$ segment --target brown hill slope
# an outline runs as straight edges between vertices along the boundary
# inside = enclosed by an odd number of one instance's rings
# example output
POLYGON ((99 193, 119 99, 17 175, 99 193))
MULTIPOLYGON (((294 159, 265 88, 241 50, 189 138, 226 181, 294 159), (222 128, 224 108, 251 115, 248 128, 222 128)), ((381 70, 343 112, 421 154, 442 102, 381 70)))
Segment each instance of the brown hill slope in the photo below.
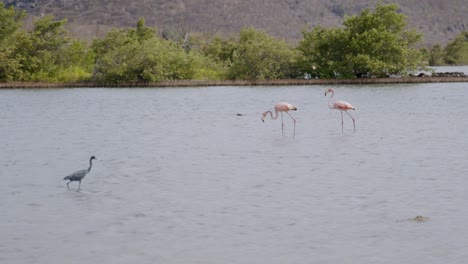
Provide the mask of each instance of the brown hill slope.
MULTIPOLYGON (((148 26, 164 29, 184 28, 190 32, 215 32, 224 34, 237 33, 242 27, 251 26, 265 30, 272 35, 294 41, 301 38, 301 30, 307 26, 340 26, 344 16, 357 14, 365 8, 372 7, 379 1, 375 0, 226 0, 211 1, 207 0, 142 0, 138 1, 110 0, 93 1, 89 0, 3 0, 7 5, 12 5, 26 10, 33 15, 38 16, 51 14, 58 18, 68 18, 69 28, 75 35, 83 37, 91 37, 103 35, 110 27, 134 26, 139 18, 144 17, 148 26)), ((395 2, 399 4, 402 12, 408 16, 409 26, 424 33, 426 45, 445 44, 460 32, 468 29, 468 2, 464 0, 397 0, 395 1, 383 1, 384 3, 395 2)))

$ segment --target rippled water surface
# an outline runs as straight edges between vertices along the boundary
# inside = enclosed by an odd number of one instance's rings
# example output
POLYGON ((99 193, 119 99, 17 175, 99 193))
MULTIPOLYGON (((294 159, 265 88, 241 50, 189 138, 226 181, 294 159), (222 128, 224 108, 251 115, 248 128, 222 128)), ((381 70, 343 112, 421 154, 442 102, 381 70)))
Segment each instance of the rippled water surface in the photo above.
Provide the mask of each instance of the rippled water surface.
POLYGON ((341 133, 339 111, 328 109, 324 86, 177 88, 149 89, 88 89, 0 90, 0 232, 0 263, 9 263, 338 263, 465 263, 468 259, 468 87, 466 83, 347 86, 334 86, 336 97, 354 104, 357 130, 354 134, 351 120, 345 115, 345 132, 341 133), (285 132, 281 136, 281 119, 260 121, 261 113, 281 100, 298 106, 299 111, 291 114, 297 119, 296 137, 292 133, 292 120, 285 114, 285 132), (98 157, 78 193, 76 181, 68 191, 63 177, 74 171, 87 168, 90 155, 98 157), (413 221, 416 216, 428 217, 428 221, 413 221))

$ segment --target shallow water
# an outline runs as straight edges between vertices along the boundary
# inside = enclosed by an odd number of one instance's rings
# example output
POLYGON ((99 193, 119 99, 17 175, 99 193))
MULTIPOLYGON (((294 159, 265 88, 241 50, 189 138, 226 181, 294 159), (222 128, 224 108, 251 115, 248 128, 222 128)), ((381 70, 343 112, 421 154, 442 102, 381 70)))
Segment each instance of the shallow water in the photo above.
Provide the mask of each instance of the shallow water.
POLYGON ((336 98, 349 101, 357 110, 351 113, 356 119, 357 132, 353 133, 351 120, 345 115, 345 132, 341 133, 339 111, 328 109, 324 86, 256 87, 219 87, 203 88, 0 90, 0 146, 2 150, 0 154, 0 263, 417 263, 462 263, 468 261, 468 194, 466 190, 468 166, 468 108, 467 83, 401 85, 335 86, 336 98), (281 120, 260 121, 261 113, 281 100, 298 106, 299 111, 291 114, 297 119, 296 136, 292 134, 292 121, 285 115, 285 132, 281 136, 281 120), (87 168, 90 155, 98 157, 78 193, 76 181, 68 191, 63 177, 74 171, 87 168), (419 215, 429 217, 429 221, 420 222, 408 220, 419 215))

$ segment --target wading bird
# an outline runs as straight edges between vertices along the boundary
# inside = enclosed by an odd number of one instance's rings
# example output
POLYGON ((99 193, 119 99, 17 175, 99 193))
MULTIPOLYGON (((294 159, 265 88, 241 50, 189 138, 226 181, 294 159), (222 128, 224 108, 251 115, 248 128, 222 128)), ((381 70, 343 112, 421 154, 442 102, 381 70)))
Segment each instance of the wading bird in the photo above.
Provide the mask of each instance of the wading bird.
POLYGON ((262 114, 262 118, 261 119, 263 123, 265 119, 269 112, 271 118, 275 121, 278 117, 278 112, 282 113, 281 114, 282 130, 282 135, 283 133, 284 127, 283 116, 283 112, 284 112, 289 115, 294 122, 294 137, 295 135, 296 118, 295 120, 288 112, 289 111, 297 111, 297 108, 294 106, 288 103, 282 102, 279 103, 277 103, 274 107, 275 113, 274 117, 271 111, 267 111, 262 114))
POLYGON ((65 177, 64 180, 69 180, 68 184, 67 182, 67 187, 69 190, 69 183, 70 183, 74 181, 79 181, 79 186, 78 191, 80 190, 81 182, 81 181, 90 171, 92 167, 92 160, 97 158, 94 157, 96 156, 91 156, 90 160, 89 161, 90 164, 88 169, 77 171, 65 177))
POLYGON ((353 120, 354 132, 356 131, 355 126, 355 119, 346 111, 351 110, 355 110, 355 108, 349 103, 345 101, 334 101, 332 104, 332 101, 331 101, 334 95, 334 90, 331 88, 329 88, 325 93, 325 97, 327 94, 327 93, 331 92, 332 94, 329 101, 328 106, 331 109, 335 109, 340 110, 341 116, 342 133, 344 133, 343 124, 343 111, 347 113, 352 120, 353 120))

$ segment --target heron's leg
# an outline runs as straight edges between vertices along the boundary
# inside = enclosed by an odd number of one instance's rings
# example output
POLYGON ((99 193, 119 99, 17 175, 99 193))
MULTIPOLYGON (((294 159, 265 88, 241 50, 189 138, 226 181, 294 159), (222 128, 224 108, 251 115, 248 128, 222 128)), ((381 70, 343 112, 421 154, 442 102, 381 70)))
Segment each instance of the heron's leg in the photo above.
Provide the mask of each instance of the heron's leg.
POLYGON ((356 131, 355 124, 355 120, 351 115, 350 113, 346 111, 346 112, 353 121, 354 131, 355 132, 356 131))
POLYGON ((80 189, 81 184, 81 180, 79 180, 79 187, 77 191, 81 190, 80 189))
POLYGON ((69 191, 69 183, 71 183, 71 181, 70 181, 68 182, 67 183, 67 187, 69 191))
POLYGON ((296 119, 291 116, 287 111, 286 114, 288 114, 290 116, 294 123, 294 138, 295 136, 295 131, 296 123, 296 119))

